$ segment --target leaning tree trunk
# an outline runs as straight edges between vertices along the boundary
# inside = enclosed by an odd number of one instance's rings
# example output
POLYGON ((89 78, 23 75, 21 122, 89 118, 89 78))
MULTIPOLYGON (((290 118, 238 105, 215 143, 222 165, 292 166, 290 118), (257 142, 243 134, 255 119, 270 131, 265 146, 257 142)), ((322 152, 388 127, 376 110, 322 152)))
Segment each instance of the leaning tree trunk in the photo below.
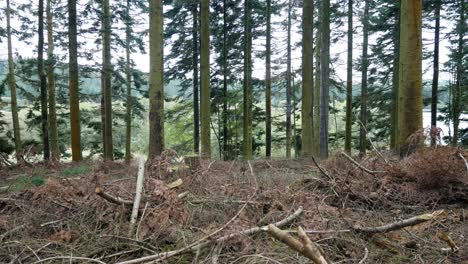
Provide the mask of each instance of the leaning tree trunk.
POLYGON ((192 43, 193 55, 192 60, 193 74, 192 79, 193 77, 193 104, 194 112, 193 116, 194 126, 194 133, 193 137, 194 141, 194 153, 199 153, 200 133, 200 129, 199 98, 199 81, 198 58, 199 53, 198 40, 199 42, 198 32, 199 28, 198 23, 199 18, 198 11, 198 0, 194 0, 192 8, 192 17, 193 21, 192 30, 192 43))
POLYGON ((77 53, 77 23, 76 4, 76 0, 68 0, 68 14, 69 50, 69 79, 70 101, 70 117, 71 137, 72 161, 78 161, 82 160, 80 126, 79 92, 79 87, 77 53))
POLYGON ((266 140, 265 144, 266 148, 266 158, 271 158, 271 140, 272 142, 271 133, 272 122, 271 113, 271 87, 272 83, 271 76, 271 0, 267 0, 266 19, 266 68, 265 87, 266 85, 265 98, 266 117, 265 126, 266 140))
POLYGON ((244 0, 245 7, 244 22, 244 72, 243 95, 243 153, 244 159, 248 160, 252 159, 252 91, 252 85, 251 81, 252 77, 252 66, 251 64, 252 42, 251 19, 250 0, 244 0))
POLYGON ((313 143, 314 137, 313 133, 314 105, 314 89, 313 76, 314 72, 313 65, 313 9, 314 11, 313 0, 304 0, 303 8, 302 41, 302 61, 303 65, 302 80, 302 107, 301 111, 302 123, 302 144, 301 155, 306 158, 312 157, 314 153, 314 148, 313 143))
POLYGON ((288 5, 287 30, 287 59, 286 82, 286 157, 289 158, 291 157, 291 20, 292 4, 292 0, 288 0, 288 5))
POLYGON ((51 0, 47 0, 46 12, 47 16, 47 39, 48 37, 47 64, 48 67, 47 72, 48 99, 48 107, 49 113, 48 117, 49 123, 49 137, 51 154, 51 158, 52 162, 56 162, 60 160, 60 154, 58 140, 57 115, 56 117, 56 103, 55 80, 55 76, 54 72, 55 66, 54 50, 53 31, 53 14, 51 4, 51 0))
POLYGON ((367 91, 368 87, 367 83, 368 65, 368 35, 369 13, 369 0, 365 0, 364 14, 363 21, 363 48, 361 68, 362 69, 361 92, 361 98, 360 121, 360 139, 359 143, 360 155, 363 156, 366 154, 367 126, 367 91))
POLYGON ((399 67, 400 71, 399 78, 399 128, 398 147, 402 155, 412 152, 423 142, 417 137, 409 138, 422 129, 422 40, 421 36, 422 14, 422 0, 402 0, 401 4, 400 39, 400 56, 399 67))
POLYGON ((20 127, 19 123, 17 99, 16 84, 14 68, 13 54, 12 49, 12 38, 10 18, 11 14, 10 0, 7 0, 6 16, 7 18, 7 31, 8 53, 8 75, 11 98, 11 107, 13 127, 14 137, 15 153, 17 160, 21 160, 21 151, 22 147, 21 144, 20 127))
POLYGON ((351 154, 352 145, 352 86, 353 48, 353 0, 348 0, 348 16, 347 49, 347 71, 346 94, 346 123, 345 128, 346 126, 345 137, 345 151, 349 154, 351 154))
POLYGON ((46 76, 44 70, 44 61, 43 57, 44 43, 44 0, 39 0, 38 17, 38 57, 37 64, 38 74, 40 82, 41 114, 42 139, 43 143, 43 154, 44 160, 48 161, 50 158, 49 140, 48 127, 47 91, 47 83, 46 76))
POLYGON ((164 105, 163 58, 163 0, 155 0, 150 2, 149 6, 150 10, 150 28, 149 32, 150 46, 150 62, 149 85, 149 100, 150 104, 149 117, 150 128, 149 135, 149 161, 160 155, 164 149, 164 105))
POLYGON ((209 8, 209 0, 201 0, 201 39, 200 60, 201 68, 201 101, 200 99, 201 108, 201 157, 208 160, 211 156, 210 127, 210 121, 211 117, 210 112, 210 53, 209 8))
POLYGON ((320 156, 322 160, 328 158, 328 125, 329 103, 329 77, 330 35, 330 0, 322 0, 322 6, 320 14, 321 26, 321 47, 320 51, 321 67, 321 84, 320 127, 320 156))
POLYGON ((132 124, 132 96, 131 92, 132 82, 132 71, 131 60, 130 55, 131 57, 130 43, 132 35, 131 23, 130 14, 130 0, 127 0, 126 3, 126 32, 125 42, 126 64, 125 68, 126 78, 126 132, 125 139, 126 137, 125 144, 125 159, 128 163, 131 159, 131 130, 132 124))

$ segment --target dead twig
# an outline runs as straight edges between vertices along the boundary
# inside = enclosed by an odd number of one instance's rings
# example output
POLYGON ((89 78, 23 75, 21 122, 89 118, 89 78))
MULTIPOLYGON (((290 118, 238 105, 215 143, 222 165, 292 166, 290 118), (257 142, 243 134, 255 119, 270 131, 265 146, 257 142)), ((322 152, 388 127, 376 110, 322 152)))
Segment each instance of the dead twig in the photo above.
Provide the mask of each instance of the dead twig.
POLYGON ((409 226, 413 226, 427 221, 432 220, 441 215, 445 214, 445 210, 439 210, 432 213, 424 214, 416 216, 406 219, 391 223, 376 227, 352 227, 356 232, 369 233, 384 233, 404 228, 409 226))
POLYGON ((89 258, 83 257, 65 256, 58 256, 54 257, 51 257, 43 259, 40 260, 33 263, 33 264, 37 264, 47 262, 51 260, 69 259, 70 261, 75 260, 88 261, 102 264, 106 264, 106 263, 96 259, 89 258))
POLYGON ((368 247, 365 247, 365 251, 364 256, 359 262, 358 264, 364 264, 366 261, 368 257, 369 253, 368 249, 366 248, 368 247))
POLYGON ((460 153, 458 153, 459 157, 464 161, 467 172, 468 172, 468 163, 464 156, 460 153))
POLYGON ((326 176, 329 180, 333 181, 334 179, 320 166, 313 156, 311 156, 312 160, 318 169, 319 169, 322 174, 326 176))
POLYGON ((355 160, 350 156, 344 152, 341 152, 341 154, 355 165, 360 168, 364 171, 370 174, 375 175, 377 173, 385 173, 385 171, 373 171, 366 168, 358 162, 355 160))

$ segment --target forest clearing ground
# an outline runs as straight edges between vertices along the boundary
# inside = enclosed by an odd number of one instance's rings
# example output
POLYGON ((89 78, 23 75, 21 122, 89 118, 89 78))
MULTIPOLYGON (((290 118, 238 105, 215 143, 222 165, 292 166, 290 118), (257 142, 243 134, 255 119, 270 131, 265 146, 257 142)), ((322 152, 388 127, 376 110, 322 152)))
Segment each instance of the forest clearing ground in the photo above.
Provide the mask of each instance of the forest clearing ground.
MULTIPOLYGON (((182 248, 215 231, 220 231, 206 241, 213 241, 222 236, 277 222, 291 214, 301 206, 304 212, 288 226, 282 227, 294 236, 297 227, 302 227, 313 241, 323 249, 324 255, 331 263, 393 263, 467 263, 468 259, 468 210, 468 175, 464 162, 458 155, 468 157, 468 153, 459 149, 440 147, 436 149, 426 149, 402 160, 386 155, 388 163, 376 154, 358 163, 376 174, 366 173, 339 152, 319 165, 328 176, 324 176, 311 160, 201 161, 199 166, 189 167, 168 155, 148 163, 136 237, 127 238, 131 206, 112 203, 95 194, 96 185, 113 196, 132 201, 135 190, 137 165, 118 162, 87 162, 47 167, 38 165, 33 167, 1 168, 0 177, 0 192, 0 263, 40 263, 47 258, 58 257, 44 263, 70 263, 70 258, 81 257, 75 263, 91 263, 95 262, 114 263, 182 248), (444 215, 434 220, 396 231, 374 235, 355 232, 353 228, 378 226, 430 212, 445 209, 444 215), (183 185, 171 189, 166 185, 178 179, 183 179, 183 185), (451 251, 450 246, 455 247, 446 241, 454 241, 456 252, 451 251)), ((162 263, 231 263, 307 263, 311 262, 264 232, 248 236, 234 236, 220 244, 213 243, 198 252, 190 252, 166 259, 162 263)))

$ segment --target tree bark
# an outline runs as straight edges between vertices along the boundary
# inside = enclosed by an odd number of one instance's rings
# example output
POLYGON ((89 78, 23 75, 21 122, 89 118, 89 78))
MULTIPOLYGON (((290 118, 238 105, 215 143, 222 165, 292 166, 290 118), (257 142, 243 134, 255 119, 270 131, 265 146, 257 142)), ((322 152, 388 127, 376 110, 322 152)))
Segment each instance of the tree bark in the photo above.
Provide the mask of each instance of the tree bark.
POLYGON ((104 148, 106 149, 104 159, 107 160, 113 160, 112 120, 112 86, 111 81, 112 77, 111 50, 110 35, 111 37, 110 15, 109 0, 103 0, 102 5, 103 10, 102 21, 102 26, 103 30, 102 34, 103 44, 103 57, 102 74, 103 88, 104 110, 105 117, 104 134, 104 148))
POLYGON ((126 35, 125 43, 126 63, 125 69, 126 75, 126 132, 125 139, 126 137, 125 144, 125 159, 128 163, 131 159, 131 145, 132 111, 132 96, 131 92, 132 82, 132 75, 131 56, 130 43, 132 35, 130 12, 131 8, 130 4, 130 0, 127 0, 126 3, 126 31, 125 29, 126 35))
POLYGON ((38 54, 37 67, 40 84, 41 118, 42 137, 43 145, 43 157, 47 162, 50 158, 49 138, 48 129, 48 124, 47 93, 47 82, 45 73, 44 68, 44 60, 43 56, 44 46, 44 0, 39 0, 38 15, 38 54))
POLYGON ((271 109, 271 87, 272 83, 271 76, 271 0, 267 0, 266 21, 266 70, 265 85, 266 90, 265 94, 266 120, 265 124, 267 125, 265 129, 266 133, 266 140, 265 144, 266 148, 266 157, 267 159, 271 157, 271 143, 272 139, 271 130, 272 126, 271 109))
POLYGON ((287 30, 287 59, 286 82, 286 157, 289 158, 291 157, 291 24, 292 0, 288 0, 288 5, 287 30))
POLYGON ((330 50, 329 52, 330 44, 330 0, 323 0, 320 14, 321 26, 321 47, 320 51, 321 79, 321 84, 320 127, 320 156, 322 160, 328 158, 328 125, 329 103, 329 58, 330 50))
POLYGON ((222 146, 224 160, 227 160, 229 156, 228 143, 229 138, 228 137, 228 61, 227 38, 227 0, 223 0, 223 49, 222 53, 223 59, 223 114, 222 118, 223 126, 223 148, 222 146))
POLYGON ((362 71, 361 90, 361 97, 360 120, 360 142, 359 146, 360 152, 360 156, 364 156, 366 154, 367 126, 367 96, 368 82, 367 78, 368 70, 368 35, 369 13, 369 0, 365 0, 364 3, 363 30, 363 49, 361 67, 362 71))
POLYGON ((353 55, 353 0, 348 0, 348 12, 347 16, 348 16, 347 49, 347 71, 346 94, 346 123, 345 128, 346 126, 345 137, 345 151, 349 154, 351 154, 352 148, 352 87, 353 55))
POLYGON ((252 40, 251 19, 250 0, 244 0, 244 39, 244 72, 243 95, 243 153, 244 159, 248 160, 252 159, 252 91, 252 81, 251 83, 252 75, 252 61, 251 57, 252 49, 252 40))
POLYGON ((164 87, 163 76, 164 72, 163 63, 163 0, 155 0, 149 2, 150 14, 150 28, 149 32, 150 44, 150 62, 149 85, 149 99, 150 103, 149 120, 150 124, 149 149, 149 161, 160 155, 164 149, 164 87))
POLYGON ((400 71, 399 78, 399 126, 398 149, 402 155, 412 152, 422 143, 417 139, 413 142, 408 142, 408 138, 422 128, 422 40, 421 36, 422 14, 422 0, 402 0, 401 5, 400 38, 400 54, 399 67, 400 71))
MULTIPOLYGON (((435 22, 434 45, 434 51, 433 74, 432 85, 431 108, 431 127, 436 129, 437 125, 437 115, 438 93, 439 69, 439 52, 440 30, 440 10, 441 6, 440 0, 435 0, 434 6, 435 10, 435 22)), ((435 146, 437 142, 437 137, 431 137, 431 146, 435 146)))
POLYGON ((70 100, 70 115, 71 137, 72 159, 74 161, 78 161, 82 160, 81 146, 80 123, 79 94, 79 81, 77 55, 77 23, 76 4, 76 0, 68 0, 68 4, 69 46, 69 78, 70 100))
POLYGON ((313 76, 314 72, 313 65, 313 58, 314 54, 313 47, 313 15, 314 5, 313 0, 304 0, 303 9, 303 20, 302 25, 303 29, 302 31, 303 37, 302 46, 303 44, 302 51, 303 74, 302 81, 302 107, 301 111, 302 121, 302 151, 301 155, 306 158, 310 158, 314 153, 313 146, 314 134, 313 136, 314 104, 314 89, 313 76))
POLYGON ((10 0, 7 0, 6 16, 7 18, 7 31, 8 53, 8 75, 10 91, 11 101, 11 107, 13 127, 14 136, 15 154, 18 162, 21 158, 21 154, 22 146, 20 132, 20 127, 19 123, 17 98, 16 85, 14 66, 13 54, 12 49, 12 40, 11 25, 10 21, 11 17, 11 13, 12 11, 10 5, 10 0))
POLYGON ((392 85, 392 99, 391 120, 390 143, 390 149, 395 150, 397 149, 398 133, 398 124, 399 87, 399 63, 400 49, 399 45, 400 41, 400 5, 401 1, 396 1, 394 8, 396 9, 395 16, 394 34, 393 39, 394 55, 393 62, 392 85))
POLYGON ((48 40, 47 61, 47 76, 48 98, 48 108, 49 112, 48 118, 49 124, 49 136, 51 156, 51 161, 56 162, 60 161, 60 155, 58 139, 58 131, 57 124, 56 107, 55 76, 54 72, 55 66, 54 50, 53 29, 53 14, 51 4, 51 0, 47 0, 46 12, 47 16, 47 36, 48 40))
POLYGON ((192 8, 192 17, 193 21, 192 32, 192 43, 193 55, 192 60, 193 74, 192 79, 193 77, 193 96, 194 118, 193 116, 194 124, 194 136, 193 134, 194 142, 194 153, 199 153, 200 135, 200 125, 199 102, 199 79, 198 58, 199 52, 198 54, 199 49, 198 44, 199 39, 198 34, 199 27, 198 24, 199 17, 198 10, 199 0, 194 0, 192 8))
MULTIPOLYGON (((320 30, 316 30, 316 40, 315 55, 314 53, 315 59, 315 80, 313 88, 313 131, 312 136, 313 134, 312 143, 313 148, 312 151, 314 157, 320 157, 320 113, 321 91, 321 73, 320 69, 321 69, 320 65, 321 35, 320 30)), ((320 4, 317 4, 317 13, 321 12, 320 11, 320 4)))
POLYGON ((463 0, 459 1, 460 8, 459 12, 460 18, 459 22, 457 26, 458 42, 456 54, 456 77, 455 90, 453 94, 453 137, 451 142, 452 146, 457 146, 459 138, 459 133, 460 115, 462 111, 462 103, 461 99, 462 95, 462 80, 464 72, 463 65, 464 40, 464 36, 466 36, 465 5, 465 1, 463 0))
POLYGON ((201 51, 200 55, 201 61, 201 98, 200 102, 201 106, 201 157, 205 159, 210 159, 211 155, 210 128, 210 123, 211 117, 210 110, 210 43, 209 16, 209 0, 201 0, 201 51))

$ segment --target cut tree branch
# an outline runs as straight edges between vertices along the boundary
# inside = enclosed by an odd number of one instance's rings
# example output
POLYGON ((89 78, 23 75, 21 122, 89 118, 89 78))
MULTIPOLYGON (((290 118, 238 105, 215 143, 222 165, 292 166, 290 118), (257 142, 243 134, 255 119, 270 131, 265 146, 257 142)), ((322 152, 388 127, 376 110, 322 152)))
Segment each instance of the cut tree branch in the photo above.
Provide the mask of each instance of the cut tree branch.
POLYGON ((272 236, 285 244, 302 255, 308 258, 317 264, 326 264, 328 263, 321 253, 319 249, 307 236, 303 229, 300 226, 298 230, 298 235, 302 241, 297 240, 297 239, 290 235, 286 232, 273 225, 268 225, 268 233, 272 236))
POLYGON ((385 171, 373 171, 366 168, 358 162, 355 160, 350 156, 344 152, 341 152, 341 154, 355 165, 363 170, 368 173, 373 175, 377 173, 385 173, 385 171))
POLYGON ((129 206, 133 205, 133 201, 122 199, 124 198, 117 197, 107 193, 100 187, 96 187, 95 189, 95 193, 106 200, 112 203, 120 205, 124 205, 129 206))

